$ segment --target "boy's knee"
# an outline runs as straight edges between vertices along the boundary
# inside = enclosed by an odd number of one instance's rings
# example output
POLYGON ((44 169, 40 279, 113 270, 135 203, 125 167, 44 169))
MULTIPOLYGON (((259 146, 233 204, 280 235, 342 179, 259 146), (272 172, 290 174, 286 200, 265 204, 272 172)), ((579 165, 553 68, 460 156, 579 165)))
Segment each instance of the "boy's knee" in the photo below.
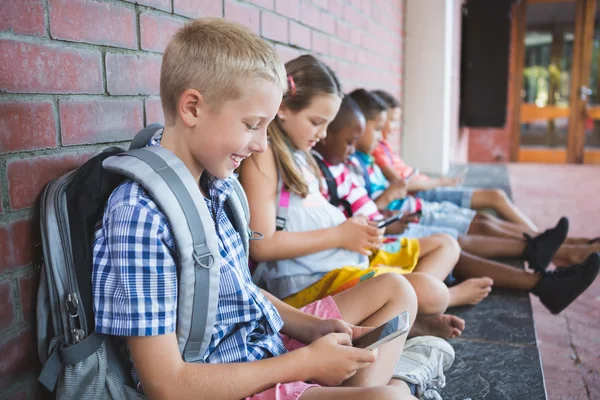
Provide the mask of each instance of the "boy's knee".
POLYGON ((488 193, 488 195, 490 199, 492 204, 500 204, 505 203, 509 200, 506 194, 503 190, 499 189, 490 189, 488 193))
POLYGON ((401 273, 387 273, 380 276, 381 280, 379 287, 386 290, 389 295, 389 300, 398 304, 399 309, 398 313, 407 310, 416 312, 417 304, 417 295, 413 286, 401 273))
POLYGON ((440 245, 444 247, 445 250, 452 253, 454 257, 458 260, 459 255, 460 257, 461 248, 457 240, 450 235, 445 233, 442 233, 434 235, 437 241, 440 245))
POLYGON ((449 292, 447 286, 440 280, 426 273, 415 272, 410 275, 410 282, 414 289, 417 295, 419 314, 437 314, 442 313, 447 309, 449 302, 449 292))

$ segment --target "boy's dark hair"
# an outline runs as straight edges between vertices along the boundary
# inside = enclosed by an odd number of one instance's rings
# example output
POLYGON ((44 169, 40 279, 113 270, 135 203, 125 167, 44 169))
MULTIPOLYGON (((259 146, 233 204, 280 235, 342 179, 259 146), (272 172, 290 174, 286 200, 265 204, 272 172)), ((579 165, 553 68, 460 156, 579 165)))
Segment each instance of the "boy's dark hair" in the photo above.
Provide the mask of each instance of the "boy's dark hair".
POLYGON ((374 120, 377 114, 388 110, 388 106, 385 101, 375 94, 365 89, 357 89, 352 91, 349 95, 356 103, 360 108, 364 115, 367 120, 374 120))
POLYGON ((354 117, 359 116, 363 116, 362 110, 354 100, 350 96, 346 95, 342 100, 339 111, 333 121, 329 125, 327 129, 328 134, 334 134, 340 132, 346 125, 352 121, 354 117))
POLYGON ((400 103, 398 99, 390 93, 386 91, 382 90, 376 90, 372 92, 379 97, 387 103, 389 109, 390 108, 398 108, 400 107, 400 103))

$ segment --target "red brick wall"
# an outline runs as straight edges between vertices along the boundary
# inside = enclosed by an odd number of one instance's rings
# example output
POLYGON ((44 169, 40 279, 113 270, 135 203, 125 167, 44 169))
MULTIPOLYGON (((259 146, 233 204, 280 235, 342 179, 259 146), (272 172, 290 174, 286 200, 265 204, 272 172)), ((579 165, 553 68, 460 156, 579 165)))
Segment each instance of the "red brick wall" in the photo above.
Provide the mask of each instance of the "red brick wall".
POLYGON ((339 73, 347 91, 355 87, 384 88, 401 97, 403 0, 127 0, 3 0, 0 7, 0 48, 3 56, 0 69, 0 398, 32 398, 39 392, 34 380, 38 370, 34 336, 35 322, 35 295, 39 270, 37 223, 35 219, 35 202, 41 190, 52 179, 79 165, 93 152, 110 144, 121 144, 146 123, 162 122, 162 112, 158 95, 161 54, 173 32, 190 18, 208 15, 222 17, 243 23, 272 43, 286 61, 308 51, 319 55, 339 73))

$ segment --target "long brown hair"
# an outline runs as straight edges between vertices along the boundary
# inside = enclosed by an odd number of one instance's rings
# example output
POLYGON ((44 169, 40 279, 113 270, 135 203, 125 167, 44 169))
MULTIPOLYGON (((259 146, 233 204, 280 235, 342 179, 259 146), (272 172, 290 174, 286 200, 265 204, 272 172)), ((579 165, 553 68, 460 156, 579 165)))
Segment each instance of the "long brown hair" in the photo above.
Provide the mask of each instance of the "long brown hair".
MULTIPOLYGON (((282 103, 293 112, 298 112, 307 107, 315 96, 323 94, 335 94, 343 97, 341 85, 333 70, 312 55, 303 55, 286 63, 285 68, 288 75, 289 88, 283 99, 282 103)), ((308 185, 295 163, 293 153, 297 150, 276 117, 270 124, 267 131, 269 140, 275 157, 279 175, 282 179, 286 189, 303 197, 308 195, 308 185)), ((307 160, 317 175, 319 170, 317 165, 311 154, 306 152, 307 160)))

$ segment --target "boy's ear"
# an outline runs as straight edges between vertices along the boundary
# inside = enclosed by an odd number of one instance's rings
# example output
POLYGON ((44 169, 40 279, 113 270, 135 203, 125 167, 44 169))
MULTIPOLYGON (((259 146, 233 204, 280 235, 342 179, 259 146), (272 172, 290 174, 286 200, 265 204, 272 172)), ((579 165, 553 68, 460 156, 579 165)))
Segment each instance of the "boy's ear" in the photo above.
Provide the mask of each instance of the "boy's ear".
POLYGON ((198 90, 192 89, 187 89, 181 94, 178 106, 178 112, 180 117, 186 126, 191 127, 195 126, 200 115, 202 108, 206 105, 202 95, 200 94, 198 90))

